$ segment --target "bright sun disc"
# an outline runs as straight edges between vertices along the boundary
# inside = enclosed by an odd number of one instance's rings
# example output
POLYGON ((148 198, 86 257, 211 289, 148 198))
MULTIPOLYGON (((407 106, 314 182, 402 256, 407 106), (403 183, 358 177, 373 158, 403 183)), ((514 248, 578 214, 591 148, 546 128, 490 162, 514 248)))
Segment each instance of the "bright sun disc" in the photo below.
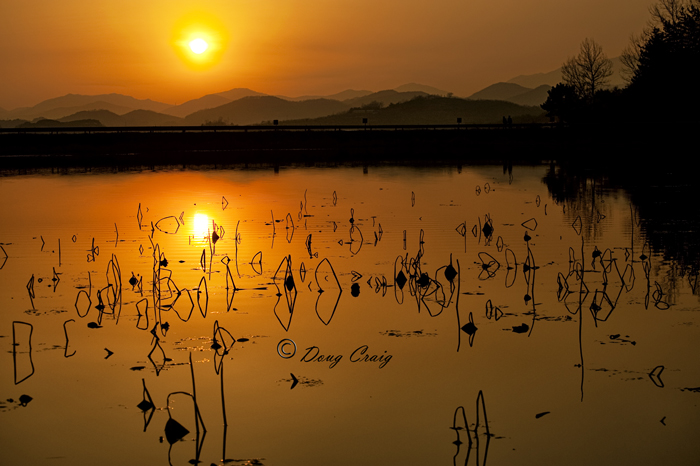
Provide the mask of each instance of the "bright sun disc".
POLYGON ((208 234, 211 223, 207 214, 201 213, 196 213, 194 217, 193 226, 192 231, 195 237, 202 238, 207 238, 208 234))
POLYGON ((201 54, 207 50, 208 46, 207 42, 201 38, 199 38, 192 40, 189 44, 190 48, 193 52, 197 54, 201 54))

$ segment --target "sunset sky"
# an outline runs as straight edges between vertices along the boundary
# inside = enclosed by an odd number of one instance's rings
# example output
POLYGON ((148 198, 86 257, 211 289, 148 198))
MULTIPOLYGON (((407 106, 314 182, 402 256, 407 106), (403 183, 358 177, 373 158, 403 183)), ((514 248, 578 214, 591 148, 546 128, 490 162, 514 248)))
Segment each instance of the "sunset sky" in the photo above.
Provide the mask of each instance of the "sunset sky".
POLYGON ((610 58, 618 56, 632 34, 638 34, 649 18, 648 9, 653 0, 323 0, 24 0, 20 1, 0 0, 0 107, 9 110, 69 93, 82 94, 118 93, 175 104, 208 94, 244 87, 261 92, 289 96, 331 94, 350 88, 377 91, 413 82, 430 85, 465 97, 491 84, 521 75, 552 71, 576 51, 586 36, 599 42, 610 58), (196 36, 208 41, 210 47, 200 55, 193 54, 186 44, 196 36))

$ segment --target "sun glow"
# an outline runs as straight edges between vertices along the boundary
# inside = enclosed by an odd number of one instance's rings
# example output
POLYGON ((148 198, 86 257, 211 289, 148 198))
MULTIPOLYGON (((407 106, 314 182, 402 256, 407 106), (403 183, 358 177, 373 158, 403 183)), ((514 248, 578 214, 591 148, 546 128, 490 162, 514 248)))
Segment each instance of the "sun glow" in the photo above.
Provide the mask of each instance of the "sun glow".
POLYGON ((225 27, 220 21, 211 15, 200 13, 188 15, 182 18, 174 25, 171 43, 175 52, 186 66, 194 70, 207 70, 220 62, 228 40, 225 27))

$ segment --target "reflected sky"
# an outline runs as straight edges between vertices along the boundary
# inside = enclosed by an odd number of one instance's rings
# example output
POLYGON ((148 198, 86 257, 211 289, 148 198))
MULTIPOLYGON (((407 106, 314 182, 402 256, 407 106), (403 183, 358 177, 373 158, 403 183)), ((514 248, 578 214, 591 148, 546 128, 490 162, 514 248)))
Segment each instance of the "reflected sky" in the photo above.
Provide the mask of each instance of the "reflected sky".
POLYGON ((295 167, 276 170, 174 170, 0 178, 0 242, 7 256, 0 270, 0 339, 3 376, 0 380, 3 456, 8 462, 74 464, 100 459, 100 463, 186 464, 191 461, 261 464, 582 464, 697 463, 700 453, 693 435, 698 426, 697 298, 692 272, 649 241, 649 211, 620 186, 563 193, 563 173, 555 184, 551 166, 496 166, 415 169, 404 167, 295 167))

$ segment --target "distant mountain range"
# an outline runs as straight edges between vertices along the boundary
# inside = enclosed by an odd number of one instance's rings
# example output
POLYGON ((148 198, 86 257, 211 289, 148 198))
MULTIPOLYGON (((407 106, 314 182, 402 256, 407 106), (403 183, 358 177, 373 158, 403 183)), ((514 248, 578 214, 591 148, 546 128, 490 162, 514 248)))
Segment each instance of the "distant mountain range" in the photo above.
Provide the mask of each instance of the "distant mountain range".
POLYGON ((245 97, 267 95, 245 88, 238 88, 220 93, 206 95, 200 98, 191 100, 179 105, 170 107, 163 111, 163 113, 183 118, 198 111, 217 107, 245 97))
POLYGON ((341 102, 329 99, 316 99, 297 102, 285 100, 278 97, 264 96, 248 96, 214 108, 202 110, 189 115, 185 119, 186 125, 218 124, 249 125, 273 119, 283 120, 323 116, 347 110, 348 106, 341 102))
POLYGON ((516 123, 545 122, 544 111, 537 106, 525 106, 501 100, 474 100, 455 97, 446 97, 426 94, 409 100, 382 107, 371 106, 365 107, 356 107, 346 112, 312 119, 290 120, 279 123, 294 125, 361 125, 364 119, 371 125, 430 124, 456 124, 459 117, 462 124, 486 124, 501 123, 504 117, 511 116, 516 123))
POLYGON ((137 126, 178 126, 186 124, 182 118, 152 111, 139 109, 120 115, 108 110, 99 110, 83 111, 58 119, 62 123, 90 120, 97 120, 104 126, 114 127, 137 126))
MULTIPOLYGON (((379 112, 383 119, 391 114, 398 119, 396 105, 426 96, 439 96, 454 99, 448 103, 440 101, 439 107, 427 112, 436 116, 443 112, 448 120, 460 117, 473 122, 485 121, 470 113, 478 107, 498 123, 503 114, 522 115, 516 107, 499 106, 493 103, 473 107, 465 114, 466 108, 456 104, 465 100, 453 96, 450 92, 422 84, 410 83, 391 89, 377 92, 350 89, 331 95, 310 95, 297 97, 271 96, 247 88, 236 88, 226 91, 207 95, 177 105, 173 105, 119 94, 83 95, 70 94, 44 101, 34 106, 9 110, 0 108, 0 127, 13 127, 43 119, 64 123, 95 120, 106 126, 155 126, 221 124, 247 125, 277 120, 309 121, 324 117, 330 121, 354 119, 347 115, 360 112, 379 112)), ((493 84, 467 97, 467 101, 499 101, 522 106, 531 116, 541 113, 539 106, 547 99, 547 91, 561 80, 561 68, 547 73, 518 76, 508 81, 493 84)), ((622 87, 623 83, 619 73, 621 66, 619 58, 613 58, 614 74, 609 84, 622 87)), ((421 106, 438 104, 436 100, 427 101, 418 99, 421 106)), ((402 109, 408 111, 415 107, 406 104, 402 109)), ((51 122, 42 122, 43 127, 51 122)))
POLYGON ((17 118, 29 120, 41 118, 57 119, 80 111, 102 109, 109 110, 115 113, 122 114, 138 109, 160 112, 172 106, 167 104, 153 101, 149 99, 142 100, 130 96, 112 93, 92 96, 72 94, 46 100, 32 107, 18 108, 5 113, 2 118, 17 118))
POLYGON ((323 98, 342 101, 362 97, 373 93, 373 91, 365 90, 353 90, 349 89, 335 94, 325 96, 319 95, 308 95, 296 97, 289 97, 280 95, 276 97, 278 97, 287 100, 294 101, 311 100, 323 98))

